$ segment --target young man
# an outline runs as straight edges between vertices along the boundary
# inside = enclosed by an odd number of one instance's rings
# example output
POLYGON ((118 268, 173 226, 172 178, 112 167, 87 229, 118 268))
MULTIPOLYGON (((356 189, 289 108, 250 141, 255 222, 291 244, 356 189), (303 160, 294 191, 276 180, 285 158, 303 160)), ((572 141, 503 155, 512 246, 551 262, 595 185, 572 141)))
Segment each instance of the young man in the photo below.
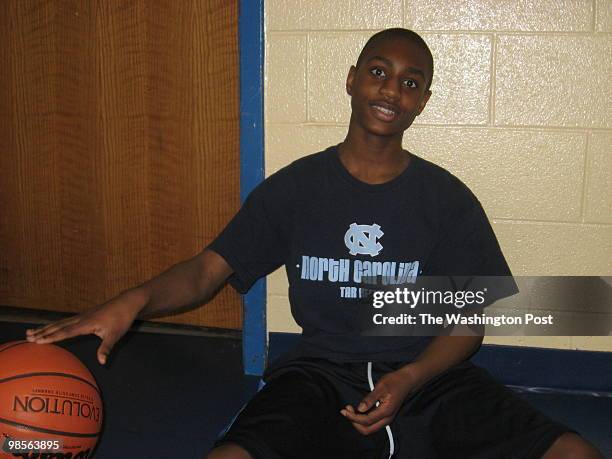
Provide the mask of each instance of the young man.
MULTIPOLYGON (((299 160, 275 174, 255 189, 239 212, 216 240, 201 254, 174 267, 154 279, 90 311, 28 333, 28 340, 50 342, 90 332, 103 338, 98 354, 101 364, 135 318, 168 313, 188 304, 209 299, 226 280, 243 293, 258 279, 284 264, 288 274, 292 312, 304 331, 299 347, 273 364, 264 375, 266 386, 255 395, 220 439, 208 458, 474 458, 600 458, 599 453, 579 436, 543 415, 467 361, 482 343, 482 336, 368 337, 360 333, 358 292, 367 269, 375 261, 402 266, 414 276, 506 276, 511 275, 482 207, 466 186, 446 171, 402 149, 402 135, 428 103, 434 63, 427 45, 416 33, 403 29, 389 29, 372 36, 349 72, 345 88, 351 97, 352 114, 347 138, 339 145, 299 160)), ((507 290, 495 298, 513 293, 507 290)))

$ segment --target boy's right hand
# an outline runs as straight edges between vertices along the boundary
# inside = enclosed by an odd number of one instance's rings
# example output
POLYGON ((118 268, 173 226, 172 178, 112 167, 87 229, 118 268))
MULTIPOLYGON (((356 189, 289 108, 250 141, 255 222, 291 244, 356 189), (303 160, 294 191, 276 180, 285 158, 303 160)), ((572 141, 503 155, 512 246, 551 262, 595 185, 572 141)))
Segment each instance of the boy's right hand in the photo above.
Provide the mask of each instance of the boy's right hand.
POLYGON ((129 329, 143 306, 140 302, 134 298, 133 292, 126 292, 103 304, 77 315, 63 319, 35 329, 28 329, 25 334, 28 341, 42 344, 51 343, 80 335, 93 334, 101 338, 102 342, 97 351, 97 358, 100 364, 105 364, 110 351, 116 343, 129 329))

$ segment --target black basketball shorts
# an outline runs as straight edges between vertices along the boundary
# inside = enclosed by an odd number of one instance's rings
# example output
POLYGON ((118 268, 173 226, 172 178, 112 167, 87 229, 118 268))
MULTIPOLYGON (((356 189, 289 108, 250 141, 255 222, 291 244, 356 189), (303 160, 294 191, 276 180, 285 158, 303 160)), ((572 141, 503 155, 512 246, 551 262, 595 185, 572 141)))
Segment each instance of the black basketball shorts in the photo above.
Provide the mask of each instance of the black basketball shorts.
POLYGON ((347 403, 356 406, 381 376, 406 364, 377 362, 341 363, 309 358, 300 358, 284 363, 265 376, 266 384, 241 411, 216 444, 234 443, 243 447, 256 459, 345 459, 368 458, 385 459, 461 459, 513 459, 540 458, 560 435, 571 430, 553 421, 509 389, 494 380, 485 370, 466 361, 440 374, 407 398, 391 425, 367 436, 358 433, 340 411, 347 403))

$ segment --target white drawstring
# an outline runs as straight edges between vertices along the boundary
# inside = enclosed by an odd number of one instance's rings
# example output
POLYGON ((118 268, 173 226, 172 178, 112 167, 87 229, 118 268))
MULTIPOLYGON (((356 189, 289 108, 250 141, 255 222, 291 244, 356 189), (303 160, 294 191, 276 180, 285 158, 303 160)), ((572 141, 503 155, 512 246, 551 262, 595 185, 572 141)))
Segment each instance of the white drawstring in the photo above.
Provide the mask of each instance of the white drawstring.
MULTIPOLYGON (((385 430, 386 429, 389 441, 389 459, 390 459, 394 453, 394 441, 391 429, 389 425, 385 426, 385 430)), ((368 362, 367 368, 368 376, 368 380, 369 386, 371 391, 374 390, 374 385, 372 375, 372 362, 368 362)), ((377 401, 375 406, 379 406, 380 402, 377 401)))

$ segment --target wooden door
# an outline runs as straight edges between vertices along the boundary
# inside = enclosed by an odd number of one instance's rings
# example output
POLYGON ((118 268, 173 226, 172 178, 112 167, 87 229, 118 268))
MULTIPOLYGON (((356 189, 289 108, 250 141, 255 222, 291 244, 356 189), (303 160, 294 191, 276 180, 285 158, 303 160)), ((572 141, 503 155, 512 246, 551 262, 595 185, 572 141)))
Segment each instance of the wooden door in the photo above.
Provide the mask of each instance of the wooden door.
MULTIPOLYGON (((10 0, 3 2, 0 27, 0 304, 60 311, 81 311, 157 274, 174 263, 196 254, 216 235, 239 207, 238 5, 236 0, 10 0)), ((205 308, 171 318, 173 322, 229 328, 241 328, 241 302, 237 294, 227 288, 205 308)))

